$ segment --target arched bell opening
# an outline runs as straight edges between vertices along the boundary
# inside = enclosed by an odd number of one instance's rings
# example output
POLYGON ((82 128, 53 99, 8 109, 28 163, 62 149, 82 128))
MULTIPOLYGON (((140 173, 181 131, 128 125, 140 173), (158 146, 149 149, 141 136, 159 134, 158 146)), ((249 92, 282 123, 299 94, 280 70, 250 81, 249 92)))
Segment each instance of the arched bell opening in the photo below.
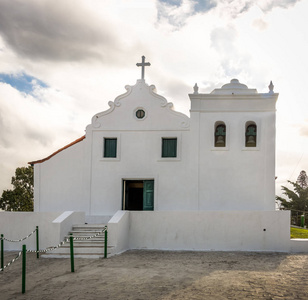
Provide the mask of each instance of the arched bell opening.
POLYGON ((215 126, 214 139, 215 147, 226 147, 226 125, 222 122, 216 122, 215 126))
POLYGON ((257 145, 257 127, 255 123, 253 122, 248 122, 246 123, 245 138, 245 147, 256 147, 257 145))

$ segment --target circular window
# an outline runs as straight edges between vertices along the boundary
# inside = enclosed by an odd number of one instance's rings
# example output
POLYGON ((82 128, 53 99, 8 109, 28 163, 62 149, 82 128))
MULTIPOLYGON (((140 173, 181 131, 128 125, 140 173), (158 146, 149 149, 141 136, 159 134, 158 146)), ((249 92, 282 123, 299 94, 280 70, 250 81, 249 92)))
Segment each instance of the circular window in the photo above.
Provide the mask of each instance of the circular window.
POLYGON ((141 109, 138 109, 136 112, 136 117, 139 119, 141 119, 145 117, 145 111, 141 109))

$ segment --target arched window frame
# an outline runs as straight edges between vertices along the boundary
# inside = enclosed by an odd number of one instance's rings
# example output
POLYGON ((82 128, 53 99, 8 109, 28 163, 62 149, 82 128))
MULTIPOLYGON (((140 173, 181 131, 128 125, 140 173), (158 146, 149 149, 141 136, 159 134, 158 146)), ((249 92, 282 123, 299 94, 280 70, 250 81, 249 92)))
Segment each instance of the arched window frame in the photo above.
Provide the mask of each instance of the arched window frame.
POLYGON ((220 121, 216 121, 214 127, 214 132, 213 136, 214 136, 213 144, 213 148, 216 150, 223 150, 227 149, 227 145, 228 141, 227 137, 228 133, 227 127, 225 123, 226 122, 220 121), (224 145, 217 145, 217 141, 219 136, 223 137, 224 145), (220 128, 224 128, 222 133, 220 130, 221 135, 217 134, 218 133, 219 133, 217 129, 220 128))
POLYGON ((259 127, 257 123, 253 121, 247 121, 245 124, 244 141, 244 148, 247 150, 258 150, 259 148, 260 139, 259 138, 259 127), (255 136, 255 146, 248 145, 249 136, 253 136, 251 135, 255 136), (252 127, 255 127, 254 134, 249 134, 249 133, 248 129, 252 127))

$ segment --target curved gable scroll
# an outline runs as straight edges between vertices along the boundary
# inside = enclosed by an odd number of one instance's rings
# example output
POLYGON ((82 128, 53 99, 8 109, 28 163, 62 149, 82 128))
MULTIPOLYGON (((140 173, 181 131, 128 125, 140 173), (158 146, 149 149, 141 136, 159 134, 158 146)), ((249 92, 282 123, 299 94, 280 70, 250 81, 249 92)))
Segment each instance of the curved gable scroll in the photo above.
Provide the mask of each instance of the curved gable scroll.
POLYGON ((118 96, 114 101, 109 101, 108 104, 110 108, 107 110, 99 113, 93 116, 92 119, 91 125, 95 128, 99 128, 101 125, 102 124, 98 121, 102 116, 110 114, 115 108, 120 106, 121 104, 120 100, 126 97, 131 93, 132 89, 132 87, 128 85, 126 85, 125 88, 127 91, 127 92, 123 94, 118 96))
POLYGON ((178 112, 173 109, 174 106, 172 102, 168 102, 164 97, 156 93, 156 89, 155 85, 151 85, 149 88, 149 90, 153 97, 155 97, 160 100, 160 103, 161 107, 166 108, 168 112, 169 113, 180 118, 184 118, 183 119, 180 123, 180 127, 183 128, 189 128, 190 126, 190 121, 189 117, 182 113, 178 112))
POLYGON ((127 92, 119 96, 114 101, 107 102, 110 108, 93 116, 91 126, 93 130, 122 130, 124 131, 131 130, 189 130, 190 125, 190 121, 189 117, 182 113, 174 111, 172 103, 167 101, 163 96, 157 94, 154 85, 148 86, 142 78, 133 86, 125 86, 127 92), (142 110, 146 112, 146 118, 140 119, 136 118, 136 110, 142 110))

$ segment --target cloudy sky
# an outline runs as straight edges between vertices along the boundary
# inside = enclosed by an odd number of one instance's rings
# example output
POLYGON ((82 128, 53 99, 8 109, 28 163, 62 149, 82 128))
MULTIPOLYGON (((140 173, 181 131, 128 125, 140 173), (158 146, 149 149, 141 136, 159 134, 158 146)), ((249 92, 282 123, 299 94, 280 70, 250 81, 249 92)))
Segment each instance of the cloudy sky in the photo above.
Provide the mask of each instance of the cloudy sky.
POLYGON ((146 83, 155 85, 158 93, 174 103, 175 109, 189 114, 189 99, 187 94, 192 92, 194 83, 198 83, 200 92, 208 93, 235 78, 260 92, 267 92, 271 79, 275 87, 274 91, 280 94, 277 105, 277 140, 276 183, 278 188, 288 180, 295 180, 302 169, 308 171, 308 30, 307 22, 308 0, 117 0, 0 0, 0 191, 10 187, 10 182, 16 167, 27 166, 27 162, 43 158, 83 135, 85 128, 94 114, 108 108, 108 102, 125 92, 124 85, 133 85, 140 76, 140 68, 135 67, 143 54, 152 65, 146 69, 146 83))

